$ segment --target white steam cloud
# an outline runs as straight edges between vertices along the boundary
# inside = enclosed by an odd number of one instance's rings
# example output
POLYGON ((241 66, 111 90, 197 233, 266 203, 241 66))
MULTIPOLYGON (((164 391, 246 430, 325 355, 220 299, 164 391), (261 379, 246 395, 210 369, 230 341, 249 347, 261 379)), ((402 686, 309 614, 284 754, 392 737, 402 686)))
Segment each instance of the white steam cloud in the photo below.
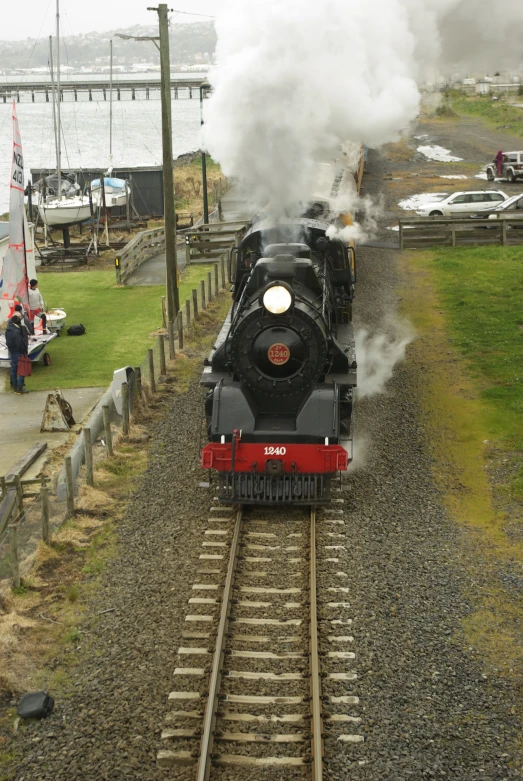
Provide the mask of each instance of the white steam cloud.
POLYGON ((395 365, 405 357, 407 345, 414 339, 413 329, 407 321, 392 321, 386 329, 387 334, 383 333, 372 335, 363 329, 356 332, 356 354, 358 358, 358 377, 357 398, 371 397, 383 392, 386 384, 392 376, 395 365))
POLYGON ((264 206, 268 201, 277 210, 287 209, 312 194, 317 164, 337 160, 341 147, 348 142, 376 147, 395 139, 418 114, 420 96, 418 86, 436 68, 484 56, 505 63, 512 52, 521 60, 520 42, 523 36, 523 2, 516 0, 414 0, 272 0, 230 0, 216 22, 218 36, 217 59, 219 64, 209 77, 215 91, 207 107, 203 135, 204 147, 219 161, 225 174, 239 182, 253 206, 264 206))

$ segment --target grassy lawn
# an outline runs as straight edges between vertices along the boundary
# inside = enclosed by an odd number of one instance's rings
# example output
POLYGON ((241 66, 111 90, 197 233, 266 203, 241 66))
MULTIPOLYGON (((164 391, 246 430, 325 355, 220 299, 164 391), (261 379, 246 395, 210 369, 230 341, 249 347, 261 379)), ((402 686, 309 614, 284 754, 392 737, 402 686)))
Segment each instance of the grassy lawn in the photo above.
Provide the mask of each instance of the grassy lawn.
MULTIPOLYGON (((480 396, 485 406, 486 418, 491 438, 497 440, 509 451, 523 454, 523 247, 438 249, 423 254, 431 270, 440 302, 443 307, 453 343, 466 358, 470 371, 480 390, 480 396)), ((512 484, 515 493, 523 499, 523 475, 522 458, 518 456, 519 467, 512 484)))
MULTIPOLYGON (((40 362, 33 366, 33 374, 26 384, 32 390, 100 386, 105 387, 110 383, 114 369, 126 365, 141 365, 147 349, 153 345, 150 336, 162 323, 161 296, 165 294, 165 286, 135 287, 116 287, 114 271, 102 271, 41 274, 40 282, 42 294, 47 304, 64 308, 67 313, 66 326, 82 322, 88 332, 82 337, 70 337, 65 333, 50 344, 48 351, 52 364, 47 368, 40 362)), ((181 306, 211 269, 211 265, 195 265, 184 270, 181 279, 180 300, 181 306)))
MULTIPOLYGON (((490 125, 497 128, 501 126, 507 131, 519 136, 523 137, 523 109, 512 106, 502 100, 493 101, 491 96, 480 96, 468 97, 458 92, 451 92, 450 105, 457 113, 464 113, 482 118, 490 125)), ((523 103, 523 98, 513 94, 509 100, 518 103, 523 103)))

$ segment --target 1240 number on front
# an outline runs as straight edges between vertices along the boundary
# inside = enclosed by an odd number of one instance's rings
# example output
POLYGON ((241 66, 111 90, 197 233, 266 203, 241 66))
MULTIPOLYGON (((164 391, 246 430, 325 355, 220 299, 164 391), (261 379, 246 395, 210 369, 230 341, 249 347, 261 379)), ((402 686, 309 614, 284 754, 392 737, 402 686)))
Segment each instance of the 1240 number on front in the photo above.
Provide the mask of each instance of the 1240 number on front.
POLYGON ((278 456, 284 456, 286 453, 286 448, 284 447, 265 447, 264 452, 265 455, 278 456))

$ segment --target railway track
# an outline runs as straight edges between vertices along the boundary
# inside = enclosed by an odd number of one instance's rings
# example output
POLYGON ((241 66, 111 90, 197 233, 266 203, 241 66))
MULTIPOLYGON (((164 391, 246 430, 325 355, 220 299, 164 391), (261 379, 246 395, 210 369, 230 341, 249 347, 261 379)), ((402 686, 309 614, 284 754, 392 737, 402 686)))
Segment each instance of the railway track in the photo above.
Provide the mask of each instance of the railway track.
POLYGON ((352 638, 347 632, 352 622, 340 565, 347 551, 341 498, 327 508, 289 509, 211 507, 189 605, 183 644, 178 650, 178 666, 174 669, 175 689, 169 696, 171 706, 157 759, 161 767, 188 765, 187 777, 199 780, 271 778, 273 772, 290 779, 327 779, 325 744, 332 742, 338 751, 364 740, 357 730, 360 719, 357 714, 358 698, 348 691, 356 679, 352 638))

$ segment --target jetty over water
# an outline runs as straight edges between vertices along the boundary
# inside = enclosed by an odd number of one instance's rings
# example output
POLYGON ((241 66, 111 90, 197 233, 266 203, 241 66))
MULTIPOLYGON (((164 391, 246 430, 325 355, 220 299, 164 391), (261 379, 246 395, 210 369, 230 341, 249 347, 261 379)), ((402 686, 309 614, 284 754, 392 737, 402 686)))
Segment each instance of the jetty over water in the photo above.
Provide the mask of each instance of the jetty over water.
MULTIPOLYGON (((82 100, 109 100, 110 84, 108 77, 72 77, 67 78, 62 77, 60 88, 62 102, 67 94, 69 100, 77 101, 80 94, 82 100)), ((36 96, 45 96, 45 102, 50 102, 52 98, 52 85, 50 81, 41 78, 37 80, 29 80, 25 78, 16 81, 12 80, 8 82, 0 80, 0 101, 6 103, 14 98, 17 103, 24 102, 35 102, 36 96)), ((121 100, 123 94, 129 93, 132 100, 141 99, 160 99, 161 80, 156 74, 152 74, 150 78, 135 78, 131 77, 113 79, 113 99, 121 100)), ((199 75, 194 77, 171 77, 171 94, 174 99, 182 98, 186 99, 199 98, 199 91, 204 79, 199 75)))

